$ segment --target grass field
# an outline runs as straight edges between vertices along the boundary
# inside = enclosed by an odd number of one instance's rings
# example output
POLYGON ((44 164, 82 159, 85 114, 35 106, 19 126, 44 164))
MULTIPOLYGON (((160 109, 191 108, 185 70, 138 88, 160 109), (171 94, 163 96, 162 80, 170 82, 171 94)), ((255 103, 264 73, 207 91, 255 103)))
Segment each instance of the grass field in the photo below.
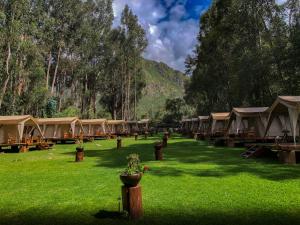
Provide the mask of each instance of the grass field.
POLYGON ((125 147, 121 150, 115 150, 116 140, 95 141, 85 144, 85 162, 74 163, 74 155, 75 145, 56 145, 53 150, 45 151, 34 151, 22 154, 0 154, 0 224, 50 224, 179 224, 278 224, 300 224, 300 166, 288 166, 279 164, 276 159, 243 159, 239 156, 243 149, 216 148, 194 140, 177 137, 171 139, 168 147, 164 151, 165 160, 160 162, 153 161, 153 144, 156 138, 145 140, 123 139, 125 147), (119 179, 119 171, 126 166, 126 156, 131 153, 139 153, 144 165, 148 165, 151 169, 142 179, 144 215, 143 221, 131 222, 123 218, 113 218, 114 212, 118 212, 121 183, 119 179))

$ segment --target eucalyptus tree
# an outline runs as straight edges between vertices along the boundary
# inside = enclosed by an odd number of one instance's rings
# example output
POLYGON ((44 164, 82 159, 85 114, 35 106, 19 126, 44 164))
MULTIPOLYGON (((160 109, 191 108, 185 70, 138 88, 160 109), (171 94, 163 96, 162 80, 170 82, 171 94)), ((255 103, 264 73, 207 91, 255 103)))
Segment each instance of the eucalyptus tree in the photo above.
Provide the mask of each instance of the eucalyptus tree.
POLYGON ((292 0, 281 6, 273 0, 243 1, 233 0, 214 1, 211 7, 201 18, 200 29, 195 58, 187 58, 187 72, 191 73, 191 80, 186 86, 186 101, 197 106, 199 113, 204 112, 229 110, 235 106, 269 106, 278 94, 299 94, 298 84, 299 80, 297 53, 297 26, 294 19, 299 9, 299 1, 292 0))
POLYGON ((121 18, 120 25, 111 32, 109 40, 111 48, 109 50, 106 54, 110 56, 108 60, 107 59, 106 75, 103 93, 101 101, 111 113, 113 118, 119 118, 127 120, 136 119, 136 105, 141 93, 142 88, 144 87, 144 83, 141 71, 141 56, 147 45, 147 41, 144 29, 142 27, 139 23, 136 15, 134 15, 130 8, 126 5, 122 13, 121 18))

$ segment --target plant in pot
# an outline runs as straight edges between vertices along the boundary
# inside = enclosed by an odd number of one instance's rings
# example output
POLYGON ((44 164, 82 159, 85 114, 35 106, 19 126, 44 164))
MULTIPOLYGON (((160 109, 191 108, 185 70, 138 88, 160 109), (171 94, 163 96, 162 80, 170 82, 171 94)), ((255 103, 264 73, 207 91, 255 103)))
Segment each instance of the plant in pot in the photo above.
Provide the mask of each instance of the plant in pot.
POLYGON ((128 162, 127 167, 124 171, 121 172, 120 177, 121 180, 124 185, 128 187, 133 187, 137 186, 141 179, 144 172, 145 171, 143 166, 140 163, 139 155, 137 154, 130 154, 127 158, 128 162))

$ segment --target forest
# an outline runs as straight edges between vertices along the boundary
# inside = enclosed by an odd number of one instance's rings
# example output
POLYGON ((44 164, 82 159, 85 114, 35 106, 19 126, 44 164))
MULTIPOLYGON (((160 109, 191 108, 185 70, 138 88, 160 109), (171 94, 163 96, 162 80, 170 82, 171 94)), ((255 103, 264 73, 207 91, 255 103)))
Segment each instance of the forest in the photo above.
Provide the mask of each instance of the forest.
POLYGON ((137 111, 144 107, 151 112, 156 105, 144 103, 153 95, 156 99, 152 102, 166 101, 165 108, 159 116, 152 116, 165 121, 179 121, 181 116, 207 114, 213 111, 227 111, 240 106, 269 106, 278 95, 300 95, 300 0, 288 0, 283 4, 277 4, 275 0, 240 1, 236 0, 214 0, 208 10, 200 16, 198 41, 193 53, 186 58, 186 75, 184 100, 179 96, 174 96, 174 99, 159 99, 159 96, 146 91, 148 98, 144 98, 142 107, 137 105, 141 99, 146 80, 143 74, 143 60, 142 55, 148 44, 145 31, 139 23, 138 18, 128 6, 125 7, 117 26, 113 26, 114 16, 111 0, 66 0, 62 1, 52 0, 2 0, 0 4, 0 115, 29 114, 38 117, 47 117, 77 115, 83 118, 96 118, 103 117, 116 119, 137 120, 137 111))
POLYGON ((52 0, 1 0, 0 6, 0 115, 28 114, 38 117, 49 117, 72 114, 76 114, 84 118, 95 118, 109 115, 115 119, 136 119, 136 108, 144 83, 141 73, 141 55, 147 45, 145 32, 140 25, 137 17, 128 6, 125 7, 117 27, 112 26, 114 17, 112 6, 112 0, 66 0, 62 1, 52 0), (101 104, 104 109, 98 109, 97 104, 101 104))
POLYGON ((186 60, 186 73, 190 75, 191 79, 186 85, 185 100, 191 105, 195 107, 198 115, 207 114, 213 111, 230 111, 232 107, 263 106, 270 106, 278 95, 300 95, 300 0, 288 0, 283 4, 279 5, 273 0, 242 1, 238 0, 221 0, 212 2, 212 7, 201 16, 198 42, 193 55, 188 56, 186 60))

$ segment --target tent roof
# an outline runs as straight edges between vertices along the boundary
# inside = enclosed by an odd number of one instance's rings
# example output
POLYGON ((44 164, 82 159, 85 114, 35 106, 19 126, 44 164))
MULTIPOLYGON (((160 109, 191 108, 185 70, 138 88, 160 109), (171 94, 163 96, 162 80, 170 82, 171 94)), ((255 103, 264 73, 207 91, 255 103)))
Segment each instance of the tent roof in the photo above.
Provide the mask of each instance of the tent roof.
POLYGON ((32 123, 36 123, 35 119, 32 116, 28 115, 20 115, 18 116, 0 116, 0 124, 4 125, 5 124, 16 124, 30 120, 34 122, 32 123))
POLYGON ((137 121, 126 121, 127 124, 137 124, 139 122, 137 121))
POLYGON ((266 128, 265 135, 267 134, 274 118, 277 116, 275 115, 286 115, 290 117, 288 108, 289 109, 296 109, 298 112, 300 109, 300 96, 278 96, 274 103, 272 105, 269 110, 270 114, 268 120, 266 128))
POLYGON ((214 120, 228 120, 229 118, 230 112, 221 112, 219 113, 211 113, 211 118, 214 120))
POLYGON ((271 113, 272 112, 276 109, 276 111, 281 111, 281 113, 283 109, 281 108, 294 108, 299 106, 300 104, 300 96, 278 96, 278 97, 269 109, 271 113), (280 105, 283 107, 278 107, 280 105))
POLYGON ((107 120, 107 124, 123 124, 127 121, 124 120, 107 120))
POLYGON ((241 114, 248 114, 259 113, 263 113, 267 111, 268 109, 268 107, 249 107, 247 108, 233 108, 233 112, 235 112, 241 114))
POLYGON ((295 103, 293 104, 298 103, 300 103, 300 96, 278 96, 278 100, 279 98, 282 102, 283 101, 291 103, 295 103))
POLYGON ((200 116, 198 117, 200 121, 205 120, 209 120, 209 116, 200 116))
POLYGON ((81 121, 83 125, 92 124, 102 124, 106 122, 106 119, 83 119, 85 120, 81 120, 81 121))
POLYGON ((138 123, 149 123, 150 119, 140 119, 142 120, 138 121, 138 123))
POLYGON ((62 117, 60 118, 38 118, 37 120, 38 124, 69 124, 73 122, 78 122, 76 121, 80 122, 79 118, 77 117, 62 117))

